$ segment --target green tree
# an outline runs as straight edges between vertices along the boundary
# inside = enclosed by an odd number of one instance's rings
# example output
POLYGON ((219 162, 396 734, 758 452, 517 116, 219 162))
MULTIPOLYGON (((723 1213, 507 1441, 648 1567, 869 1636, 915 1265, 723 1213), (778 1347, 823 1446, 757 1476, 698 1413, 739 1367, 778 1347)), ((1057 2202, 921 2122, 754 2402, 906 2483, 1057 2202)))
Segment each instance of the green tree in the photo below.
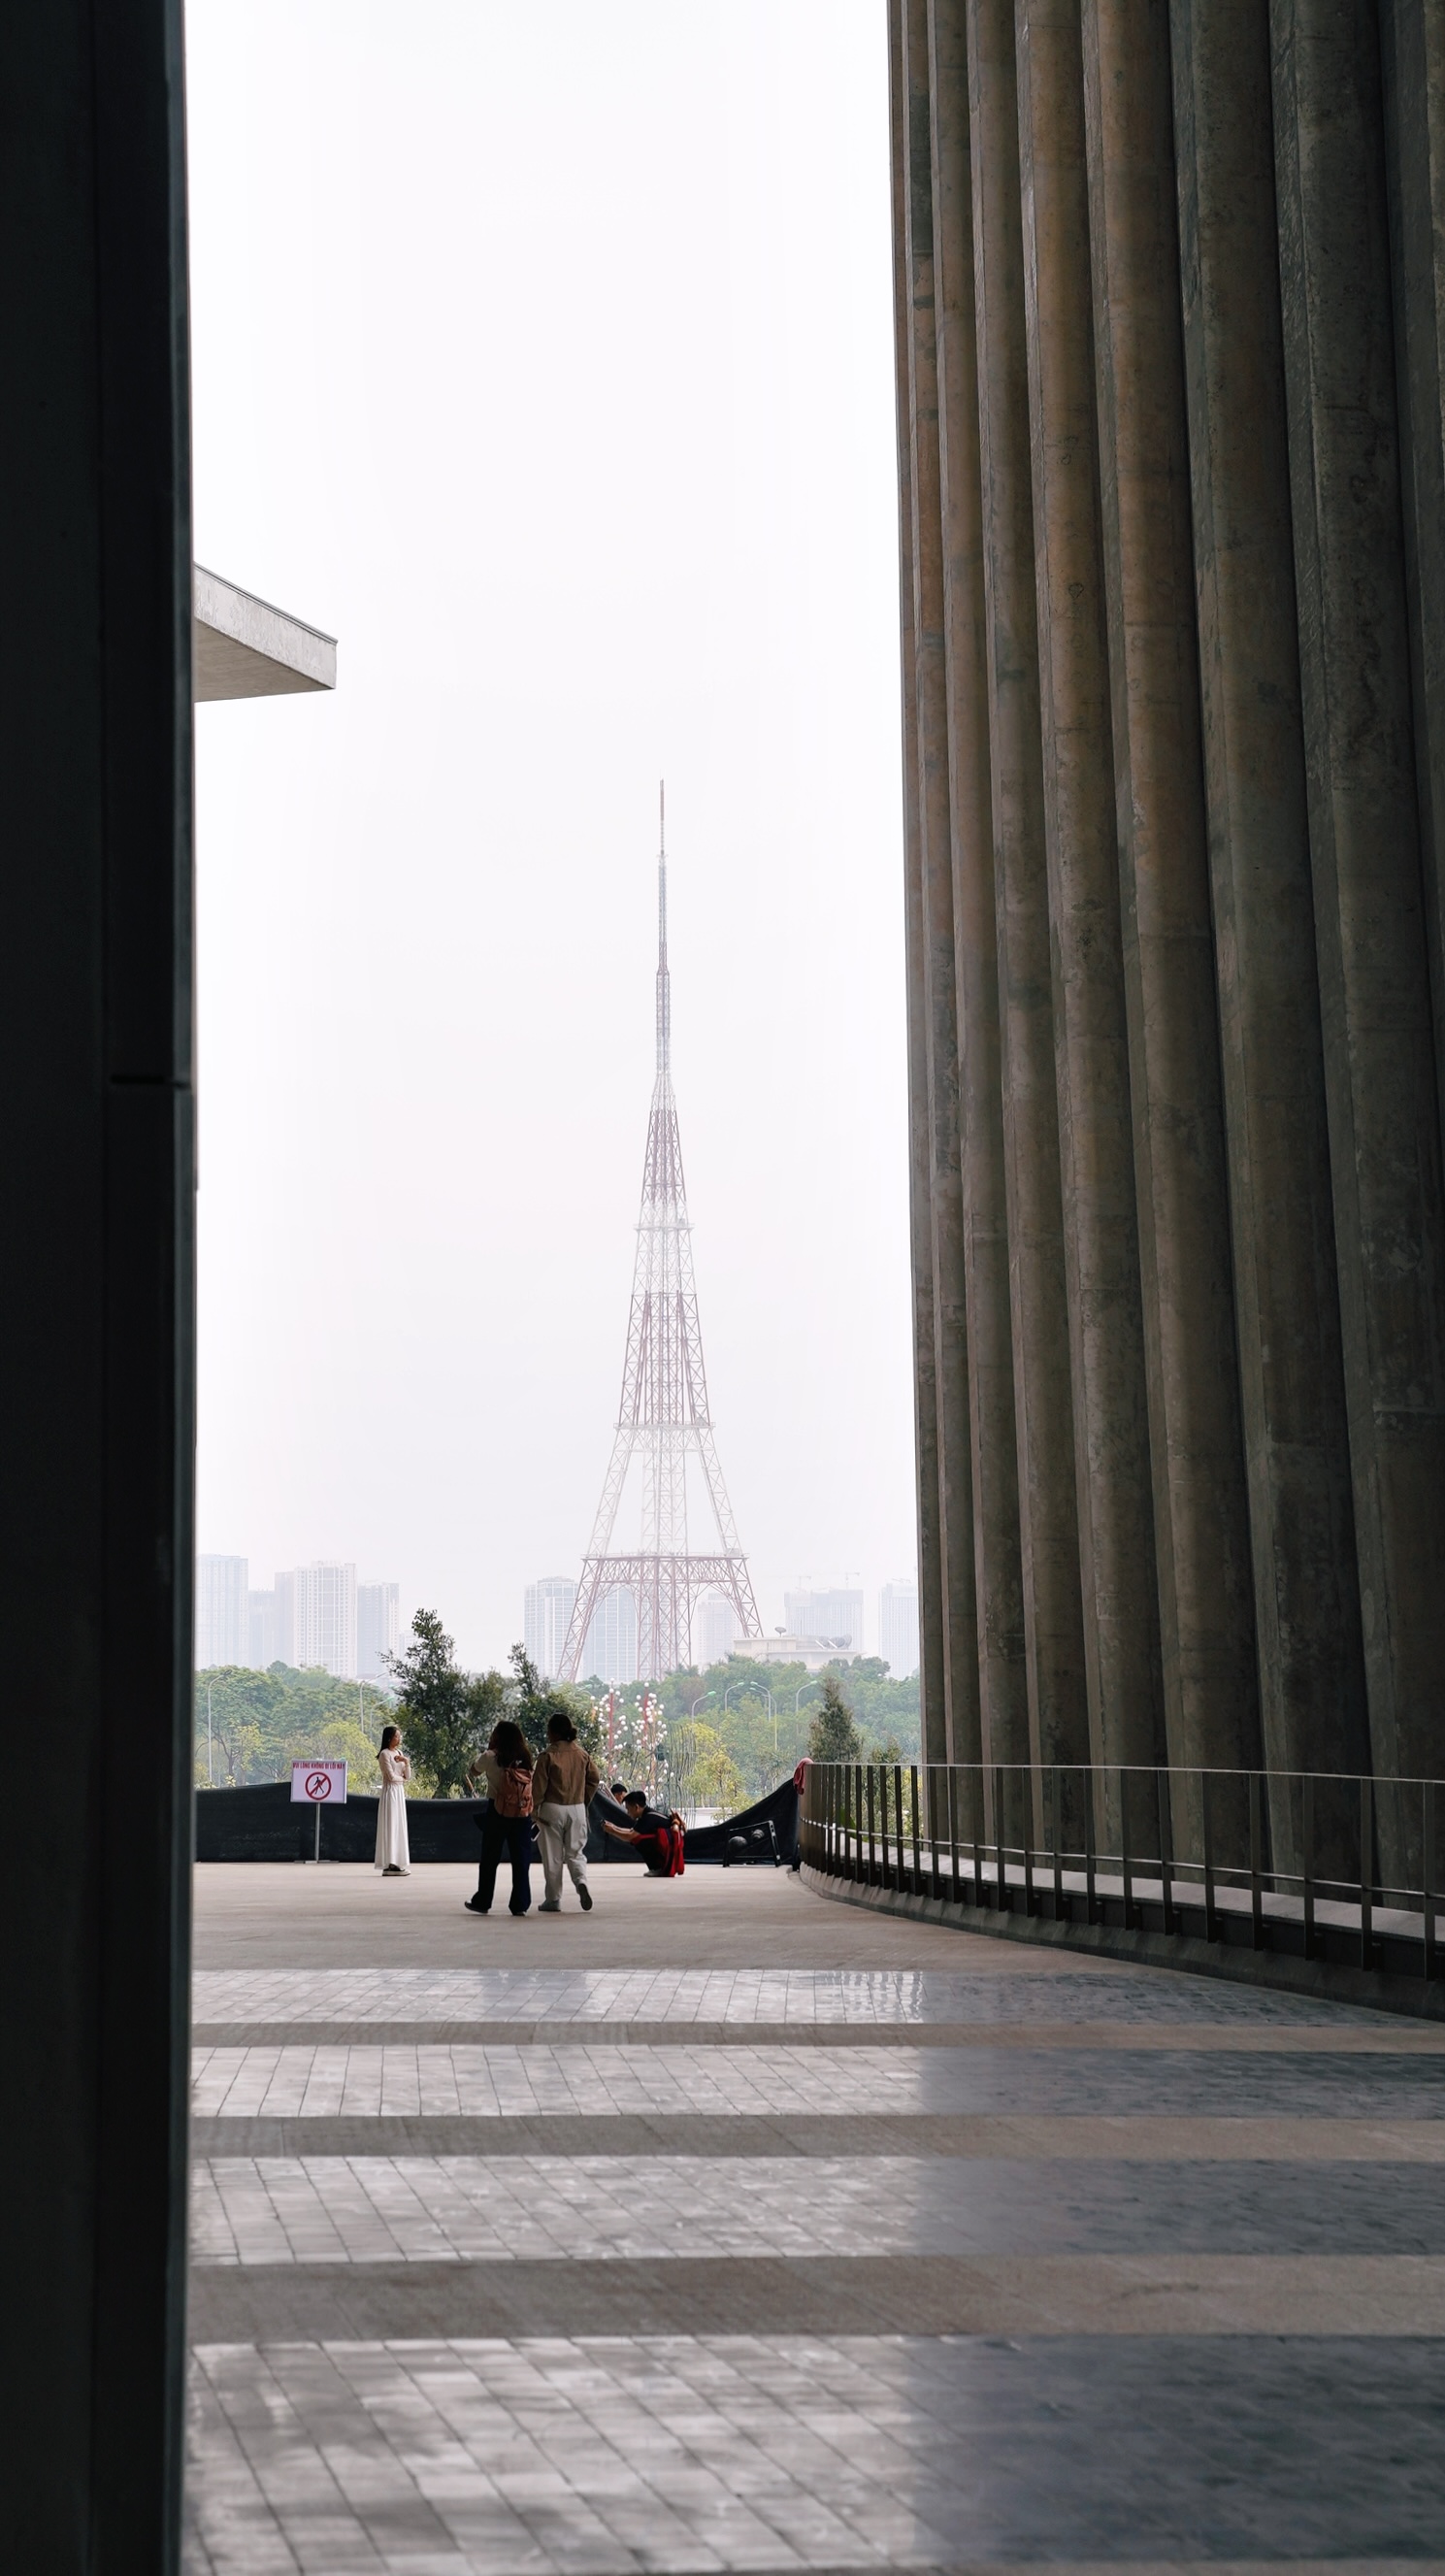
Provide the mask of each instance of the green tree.
POLYGON ((519 1725, 536 1753, 540 1753, 546 1739, 547 1722, 554 1713, 570 1717, 580 1742, 595 1759, 601 1756, 604 1744, 603 1732, 589 1693, 575 1686, 554 1683, 545 1685, 521 1642, 513 1645, 508 1658, 513 1675, 507 1712, 519 1725))
POLYGON ((672 1730, 667 1747, 668 1792, 686 1812, 705 1806, 730 1816, 747 1803, 744 1776, 716 1729, 703 1722, 686 1720, 672 1730))
POLYGON ((821 1763, 855 1763, 861 1758, 862 1740, 838 1673, 830 1668, 823 1677, 821 1702, 812 1718, 809 1729, 808 1750, 811 1757, 821 1763))
POLYGON ((465 1795, 470 1773, 505 1705, 505 1688, 496 1672, 470 1676, 455 1665, 453 1639, 444 1631, 439 1613, 419 1608, 412 1621, 413 1641, 401 1655, 388 1658, 397 1692, 396 1716, 414 1764, 435 1797, 465 1795))

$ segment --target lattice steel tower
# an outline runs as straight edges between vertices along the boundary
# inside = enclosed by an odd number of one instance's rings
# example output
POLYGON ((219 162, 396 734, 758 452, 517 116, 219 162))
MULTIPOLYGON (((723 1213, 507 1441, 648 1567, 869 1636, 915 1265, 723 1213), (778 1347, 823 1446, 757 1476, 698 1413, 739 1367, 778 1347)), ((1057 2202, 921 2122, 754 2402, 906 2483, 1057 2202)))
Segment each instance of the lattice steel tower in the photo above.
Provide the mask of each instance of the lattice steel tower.
POLYGON ((611 1456, 569 1627, 559 1677, 575 1680, 593 1612, 609 1593, 626 1589, 636 1602, 638 1674, 650 1680, 691 1661, 692 1611, 703 1592, 718 1590, 731 1600, 742 1636, 761 1635, 747 1564, 739 1543, 714 1444, 694 1281, 678 1124, 670 1070, 670 988, 666 936, 665 806, 660 792, 655 1080, 650 1111, 632 1297, 618 1422, 611 1456), (611 1553, 617 1516, 633 1469, 640 1472, 640 1543, 635 1554, 611 1553), (718 1541, 710 1554, 690 1552, 689 1462, 718 1541))

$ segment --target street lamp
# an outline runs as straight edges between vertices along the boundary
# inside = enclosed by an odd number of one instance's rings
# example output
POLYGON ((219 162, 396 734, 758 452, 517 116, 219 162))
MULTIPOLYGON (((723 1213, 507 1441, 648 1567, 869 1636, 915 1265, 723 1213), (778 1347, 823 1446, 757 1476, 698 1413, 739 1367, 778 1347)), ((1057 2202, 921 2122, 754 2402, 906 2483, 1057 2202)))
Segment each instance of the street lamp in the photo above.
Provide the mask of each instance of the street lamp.
POLYGON ((697 1707, 715 1696, 714 1692, 708 1691, 699 1695, 691 1703, 689 1709, 689 1721, 694 1717, 697 1707))
POLYGON ((804 1683, 795 1692, 795 1719, 798 1713, 799 1703, 804 1691, 822 1687, 815 1679, 804 1683))
POLYGON ((751 1681, 741 1681, 729 1686, 724 1697, 724 1711, 726 1715, 728 1701, 733 1690, 750 1691, 756 1696, 760 1691, 767 1701, 769 1715, 774 1725, 775 1743, 775 1760, 778 1755, 777 1717, 772 1694, 767 1686, 751 1681))

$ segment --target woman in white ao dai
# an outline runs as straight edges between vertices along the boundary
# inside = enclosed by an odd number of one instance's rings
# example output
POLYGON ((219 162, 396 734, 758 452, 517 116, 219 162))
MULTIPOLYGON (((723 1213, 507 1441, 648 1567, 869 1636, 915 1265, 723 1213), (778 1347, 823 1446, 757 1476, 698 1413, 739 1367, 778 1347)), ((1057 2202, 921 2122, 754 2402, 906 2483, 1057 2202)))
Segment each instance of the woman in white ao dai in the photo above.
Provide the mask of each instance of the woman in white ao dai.
POLYGON ((406 1784, 411 1775, 411 1765, 402 1748, 400 1730, 396 1725, 385 1726, 377 1759, 383 1782, 378 1806, 375 1869, 385 1875, 410 1874, 406 1808, 406 1784))

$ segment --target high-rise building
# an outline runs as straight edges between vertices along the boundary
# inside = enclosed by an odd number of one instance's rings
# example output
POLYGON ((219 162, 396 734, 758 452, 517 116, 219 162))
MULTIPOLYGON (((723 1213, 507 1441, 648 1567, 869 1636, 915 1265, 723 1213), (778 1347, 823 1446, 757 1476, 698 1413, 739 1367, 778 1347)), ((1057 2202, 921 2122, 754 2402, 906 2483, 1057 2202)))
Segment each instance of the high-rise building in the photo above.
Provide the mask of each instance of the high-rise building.
POLYGON ((248 1658, 248 1560, 237 1556, 201 1555, 196 1559, 195 1611, 195 1668, 204 1669, 228 1665, 244 1666, 248 1658))
POLYGON ((526 1653, 544 1680, 559 1675, 578 1583, 568 1576, 540 1578, 526 1587, 524 1603, 524 1641, 526 1653))
POLYGON ((919 1662, 918 1597, 915 1583, 898 1578, 884 1585, 880 1591, 878 1608, 879 1630, 878 1651, 895 1677, 907 1677, 918 1671, 919 1662))
POLYGON ((610 1685, 629 1684, 637 1679, 637 1597, 629 1590, 614 1586, 601 1597, 587 1629, 580 1659, 580 1678, 598 1677, 610 1685))
POLYGON ((248 1592, 248 1647, 246 1661, 251 1669, 264 1672, 280 1656, 277 1593, 274 1587, 267 1589, 253 1589, 248 1592))
POLYGON ((292 1652, 286 1659, 299 1667, 320 1667, 341 1678, 357 1678, 357 1585, 354 1565, 318 1561, 277 1578, 278 1604, 284 1588, 290 1593, 292 1652))
POLYGON ((399 1585, 395 1582, 370 1582, 359 1584, 356 1591, 357 1671, 359 1678, 390 1685, 392 1678, 388 1657, 398 1652, 400 1640, 399 1585))
POLYGON ((851 1656, 863 1653, 863 1594, 861 1589, 799 1589, 785 1593, 785 1615, 787 1628, 792 1634, 832 1640, 851 1656))
POLYGON ((702 1668, 724 1661, 732 1654, 737 1638, 737 1614, 733 1603, 725 1594, 714 1592, 704 1596, 698 1605, 694 1618, 693 1635, 694 1661, 702 1668))

